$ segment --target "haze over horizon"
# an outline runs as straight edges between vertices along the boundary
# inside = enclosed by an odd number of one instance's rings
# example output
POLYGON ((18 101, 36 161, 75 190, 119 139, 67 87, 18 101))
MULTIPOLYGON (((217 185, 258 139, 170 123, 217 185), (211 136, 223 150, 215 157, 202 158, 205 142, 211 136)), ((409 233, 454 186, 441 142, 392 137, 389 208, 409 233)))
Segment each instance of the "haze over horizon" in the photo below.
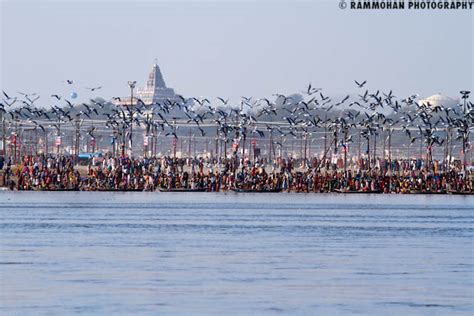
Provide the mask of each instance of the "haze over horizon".
POLYGON ((129 94, 127 80, 136 80, 138 88, 143 86, 156 57, 168 87, 185 96, 220 96, 236 99, 243 95, 261 97, 278 93, 289 94, 303 91, 309 82, 330 94, 359 93, 353 80, 367 80, 369 89, 393 90, 395 95, 402 97, 415 93, 423 97, 438 93, 454 97, 459 97, 459 90, 474 90, 474 19, 471 11, 352 11, 339 9, 336 1, 280 1, 273 3, 264 0, 250 1, 140 1, 136 3, 128 1, 7 1, 0 2, 1 19, 0 88, 13 94, 18 91, 37 92, 47 101, 49 95, 55 93, 67 95, 76 90, 80 101, 96 95, 107 98, 129 94), (84 88, 102 85, 102 89, 92 94, 84 88), (68 78, 76 81, 72 87, 63 82, 68 78))

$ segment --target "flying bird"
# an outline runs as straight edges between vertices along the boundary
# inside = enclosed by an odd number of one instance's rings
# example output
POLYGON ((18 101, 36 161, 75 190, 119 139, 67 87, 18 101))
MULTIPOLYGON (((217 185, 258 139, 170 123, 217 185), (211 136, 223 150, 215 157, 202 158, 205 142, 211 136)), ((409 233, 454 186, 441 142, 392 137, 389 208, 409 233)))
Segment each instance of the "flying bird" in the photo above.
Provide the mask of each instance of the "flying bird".
POLYGON ((359 88, 363 88, 367 81, 365 80, 361 83, 360 83, 356 80, 353 81, 357 84, 357 85, 359 88))
POLYGON ((9 95, 8 96, 6 92, 2 90, 3 94, 6 98, 8 100, 12 99, 9 95))
POLYGON ((91 91, 92 92, 96 90, 98 90, 102 88, 103 87, 99 86, 97 87, 87 88, 87 87, 85 88, 91 91))

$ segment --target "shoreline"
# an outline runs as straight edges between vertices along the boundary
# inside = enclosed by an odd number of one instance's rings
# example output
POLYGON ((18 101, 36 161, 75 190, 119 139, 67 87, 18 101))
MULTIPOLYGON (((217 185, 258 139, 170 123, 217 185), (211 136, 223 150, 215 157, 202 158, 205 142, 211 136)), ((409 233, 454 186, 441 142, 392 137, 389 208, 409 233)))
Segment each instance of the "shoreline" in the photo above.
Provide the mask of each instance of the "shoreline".
POLYGON ((0 187, 0 192, 76 192, 99 193, 127 193, 131 192, 136 193, 161 193, 187 194, 191 193, 194 194, 204 193, 221 194, 269 194, 273 195, 282 194, 294 194, 317 195, 324 195, 328 194, 339 195, 339 194, 346 195, 458 195, 469 196, 474 195, 474 191, 466 192, 450 190, 452 191, 419 191, 397 192, 365 191, 346 191, 337 189, 330 191, 308 191, 286 190, 262 190, 240 189, 233 188, 217 191, 212 191, 204 189, 198 189, 194 190, 190 189, 180 189, 182 188, 172 189, 158 188, 154 190, 136 189, 100 189, 96 190, 80 189, 39 189, 24 190, 10 189, 7 187, 0 187))
POLYGON ((387 169, 385 165, 368 170, 360 169, 341 169, 336 165, 329 165, 303 168, 292 161, 278 166, 262 164, 244 165, 238 168, 230 161, 212 166, 207 166, 201 161, 188 162, 172 159, 131 159, 127 158, 117 159, 112 158, 104 159, 100 165, 92 163, 87 166, 75 165, 72 158, 64 156, 54 157, 27 157, 23 158, 20 164, 8 165, 6 170, 1 172, 0 186, 9 191, 52 191, 56 192, 73 191, 122 192, 170 192, 177 193, 200 192, 269 193, 296 193, 319 194, 323 193, 354 194, 455 195, 474 195, 474 176, 471 169, 464 171, 455 169, 447 171, 436 169, 430 170, 417 165, 413 162, 397 161, 395 165, 387 169))

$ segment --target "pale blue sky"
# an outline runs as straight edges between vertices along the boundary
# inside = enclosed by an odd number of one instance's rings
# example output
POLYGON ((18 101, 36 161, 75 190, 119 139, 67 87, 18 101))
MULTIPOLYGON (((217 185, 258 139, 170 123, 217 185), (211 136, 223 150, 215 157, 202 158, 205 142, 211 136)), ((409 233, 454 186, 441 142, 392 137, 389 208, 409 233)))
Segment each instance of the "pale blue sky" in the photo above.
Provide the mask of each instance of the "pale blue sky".
POLYGON ((338 9, 338 1, 143 1, 21 1, 1 0, 1 67, 0 88, 13 93, 17 91, 37 92, 44 95, 72 91, 62 81, 72 78, 76 82, 73 88, 83 98, 91 96, 83 87, 98 85, 105 87, 97 94, 106 98, 128 94, 127 80, 137 80, 140 87, 144 84, 153 61, 157 58, 167 85, 186 96, 223 96, 236 98, 242 95, 265 96, 275 93, 291 93, 301 91, 310 82, 315 86, 324 88, 328 93, 357 93, 353 79, 368 80, 370 89, 394 90, 397 97, 415 93, 425 96, 439 92, 456 97, 460 89, 474 89, 474 24, 472 11, 382 11, 358 12, 338 9))

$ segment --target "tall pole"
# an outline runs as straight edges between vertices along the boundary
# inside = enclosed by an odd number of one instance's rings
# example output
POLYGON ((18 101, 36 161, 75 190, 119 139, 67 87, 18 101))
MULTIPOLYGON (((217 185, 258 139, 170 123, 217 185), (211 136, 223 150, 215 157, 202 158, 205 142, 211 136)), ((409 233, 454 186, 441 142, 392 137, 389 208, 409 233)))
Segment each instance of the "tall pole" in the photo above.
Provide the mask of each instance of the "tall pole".
POLYGON ((152 118, 151 123, 152 121, 151 130, 152 134, 151 143, 151 156, 153 157, 155 156, 156 148, 155 146, 156 130, 154 122, 154 112, 152 112, 151 117, 152 118))
POLYGON ((392 169, 392 161, 391 148, 391 144, 392 130, 390 127, 389 131, 388 142, 388 157, 389 171, 391 177, 392 169))
POLYGON ((344 129, 344 176, 346 176, 347 172, 347 150, 348 152, 347 138, 348 130, 346 126, 344 129))
POLYGON ((303 166, 306 167, 307 165, 306 160, 307 162, 307 133, 305 130, 304 135, 304 161, 303 166))
POLYGON ((256 153, 256 138, 255 133, 254 131, 252 138, 252 149, 253 161, 253 165, 255 165, 257 156, 256 153))
POLYGON ((115 159, 116 151, 116 132, 115 127, 113 127, 112 142, 112 155, 115 159))
POLYGON ((360 163, 361 153, 361 133, 358 129, 358 164, 360 163))
POLYGON ((44 153, 47 157, 48 153, 48 133, 45 129, 44 134, 44 153))
POLYGON ((35 149, 35 154, 37 157, 38 153, 38 132, 36 127, 35 130, 35 145, 34 143, 35 149))
POLYGON ((283 159, 283 138, 280 134, 280 141, 279 156, 280 160, 283 159))
POLYGON ((311 167, 312 165, 311 152, 313 144, 314 139, 312 139, 311 135, 313 134, 309 133, 310 138, 309 139, 308 152, 307 156, 309 161, 309 164, 307 164, 311 167))
POLYGON ((154 127, 155 131, 155 138, 154 151, 154 155, 155 157, 158 151, 158 139, 159 135, 158 131, 157 126, 154 127))
MULTIPOLYGON (((463 145, 463 167, 464 177, 466 177, 467 158, 466 151, 467 143, 467 139, 469 131, 469 127, 467 126, 466 125, 466 130, 463 134, 462 140, 463 142, 462 147, 463 145)), ((469 97, 470 91, 459 91, 462 95, 463 103, 463 116, 464 114, 463 120, 467 120, 467 106, 466 102, 469 97)))
POLYGON ((375 168, 377 159, 376 152, 377 138, 377 134, 375 131, 374 136, 373 157, 373 165, 375 168))
POLYGON ((326 152, 327 146, 327 126, 325 123, 324 128, 324 152, 326 152))
POLYGON ((420 160, 423 160, 422 149, 423 142, 422 138, 422 134, 420 132, 420 143, 419 152, 420 160))
POLYGON ((385 135, 384 130, 383 128, 381 132, 382 134, 382 141, 383 139, 382 146, 382 161, 381 170, 383 176, 385 173, 385 153, 387 137, 386 139, 385 135))
POLYGON ((57 153, 59 156, 60 152, 60 148, 61 136, 60 132, 61 124, 59 120, 58 122, 57 137, 56 141, 57 149, 57 153))
POLYGON ((71 151, 70 149, 69 153, 73 158, 75 162, 76 153, 75 142, 75 133, 73 130, 70 135, 71 147, 71 151))
POLYGON ((129 149, 129 154, 130 158, 132 157, 133 147, 133 91, 135 87, 136 83, 136 81, 128 81, 128 85, 129 85, 131 91, 130 96, 130 109, 129 113, 130 117, 130 130, 129 149))
POLYGON ((218 152, 219 146, 218 141, 219 143, 219 128, 217 125, 216 130, 215 147, 215 157, 217 161, 219 153, 218 152))
POLYGON ((446 133, 445 138, 444 154, 443 165, 443 170, 445 174, 447 171, 447 164, 448 152, 449 134, 448 129, 449 131, 449 127, 446 127, 445 132, 446 133))
POLYGON ((16 165, 17 159, 17 152, 18 134, 18 123, 17 118, 15 113, 15 132, 14 137, 15 135, 14 150, 14 162, 16 165))
POLYGON ((224 160, 227 159, 227 132, 228 134, 227 127, 227 118, 225 115, 224 120, 224 125, 225 123, 224 128, 224 160))
POLYGON ((92 153, 95 153, 96 151, 96 141, 95 137, 92 137, 91 141, 92 145, 92 153))
POLYGON ((176 119, 174 119, 173 122, 173 140, 173 158, 176 159, 177 149, 177 141, 178 141, 176 133, 176 119))
POLYGON ((144 156, 146 159, 149 148, 149 147, 152 148, 152 144, 150 147, 149 144, 150 124, 150 121, 149 114, 147 114, 146 121, 147 122, 146 129, 144 137, 144 156))
POLYGON ((192 135, 191 128, 189 128, 188 143, 188 156, 190 159, 191 155, 191 137, 192 135))
POLYGON ((450 171, 451 165, 450 163, 452 155, 452 142, 453 144, 452 135, 452 131, 451 127, 449 127, 448 136, 448 150, 447 148, 448 156, 448 166, 447 168, 449 173, 450 171))
POLYGON ((371 165, 370 148, 370 130, 368 130, 367 139, 367 158, 368 166, 367 164, 368 169, 367 169, 370 173, 371 169, 371 165))
POLYGON ((242 144, 242 165, 245 166, 245 150, 246 136, 246 132, 245 127, 243 127, 243 131, 242 144))
POLYGON ((74 149, 75 147, 74 153, 77 160, 77 158, 80 153, 80 123, 79 116, 76 116, 75 133, 75 140, 74 149))
POLYGON ((299 136, 299 148, 300 154, 299 156, 302 161, 304 158, 304 152, 303 154, 304 148, 304 137, 303 133, 298 134, 299 136))
POLYGON ((269 149, 268 160, 269 163, 271 163, 272 157, 273 144, 273 140, 272 131, 270 131, 269 149))
POLYGON ((121 156, 122 158, 125 157, 125 151, 126 137, 126 133, 125 131, 126 127, 125 123, 122 123, 121 134, 121 156))
POLYGON ((4 114, 2 112, 2 145, 3 153, 5 156, 6 158, 7 152, 6 147, 7 149, 6 142, 6 126, 4 114))

